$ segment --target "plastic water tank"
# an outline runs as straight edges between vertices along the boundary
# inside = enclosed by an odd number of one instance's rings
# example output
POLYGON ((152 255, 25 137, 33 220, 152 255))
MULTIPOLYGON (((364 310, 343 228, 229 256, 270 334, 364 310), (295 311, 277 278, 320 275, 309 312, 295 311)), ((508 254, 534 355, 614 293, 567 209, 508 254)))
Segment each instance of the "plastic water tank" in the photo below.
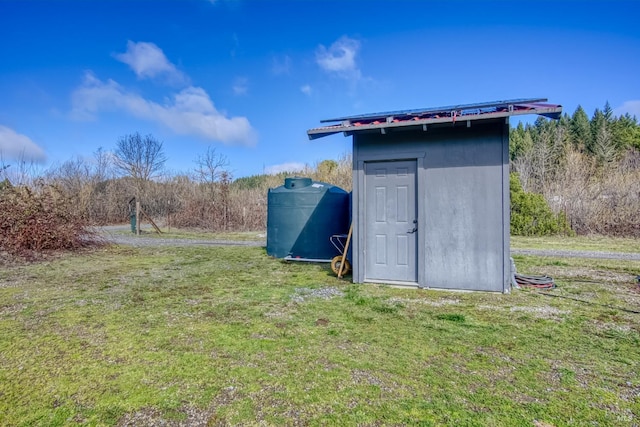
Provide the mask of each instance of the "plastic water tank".
POLYGON ((329 241, 330 236, 334 234, 347 234, 349 225, 349 195, 345 190, 327 183, 313 181, 309 178, 286 178, 284 186, 270 189, 268 193, 267 226, 267 254, 274 257, 281 258, 288 257, 313 260, 329 260, 340 253, 329 241))

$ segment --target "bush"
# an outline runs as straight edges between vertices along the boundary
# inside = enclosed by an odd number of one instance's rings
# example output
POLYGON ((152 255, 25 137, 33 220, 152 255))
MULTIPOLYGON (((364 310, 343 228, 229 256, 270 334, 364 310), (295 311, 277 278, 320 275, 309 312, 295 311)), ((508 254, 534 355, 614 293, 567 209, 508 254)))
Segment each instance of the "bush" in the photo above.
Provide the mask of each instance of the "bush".
POLYGON ((3 186, 0 192, 0 250, 15 256, 31 258, 42 252, 49 251, 76 249, 98 243, 97 235, 86 227, 86 223, 71 201, 60 193, 55 187, 38 183, 35 188, 3 186))
POLYGON ((527 236, 538 235, 569 234, 574 234, 563 214, 554 214, 550 207, 543 196, 539 194, 524 192, 517 173, 510 173, 511 222, 510 227, 512 235, 523 235, 527 236))

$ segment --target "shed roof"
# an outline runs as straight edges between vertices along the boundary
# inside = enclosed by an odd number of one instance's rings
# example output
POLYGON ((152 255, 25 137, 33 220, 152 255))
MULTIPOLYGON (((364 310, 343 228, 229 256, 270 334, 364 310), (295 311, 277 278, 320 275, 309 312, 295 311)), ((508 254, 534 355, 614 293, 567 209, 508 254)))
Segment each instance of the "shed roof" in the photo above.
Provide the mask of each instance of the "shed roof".
POLYGON ((421 127, 426 131, 428 125, 451 122, 466 122, 469 127, 472 120, 483 120, 527 114, 536 114, 555 119, 560 117, 562 110, 562 105, 546 103, 547 98, 535 98, 531 99, 519 99, 429 108, 376 113, 321 120, 321 123, 335 123, 326 126, 310 129, 306 132, 311 140, 342 132, 347 136, 357 132, 378 130, 382 133, 386 133, 386 129, 408 127, 421 127))

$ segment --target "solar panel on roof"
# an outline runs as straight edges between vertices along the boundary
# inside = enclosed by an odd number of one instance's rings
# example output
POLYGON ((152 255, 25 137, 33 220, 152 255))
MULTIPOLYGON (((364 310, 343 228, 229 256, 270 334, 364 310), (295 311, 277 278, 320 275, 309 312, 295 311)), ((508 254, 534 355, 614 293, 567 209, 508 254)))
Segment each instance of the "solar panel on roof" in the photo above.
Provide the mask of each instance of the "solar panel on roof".
POLYGON ((310 129, 306 132, 311 140, 341 132, 346 136, 359 132, 378 131, 384 133, 388 130, 415 127, 421 127, 426 132, 427 126, 440 125, 451 122, 455 126, 456 121, 466 121, 468 127, 472 121, 494 119, 517 115, 536 114, 553 119, 559 119, 562 111, 562 105, 546 103, 547 98, 525 98, 518 99, 470 104, 463 104, 441 107, 394 111, 342 117, 338 118, 321 120, 322 123, 332 123, 318 128, 310 129))
POLYGON ((348 116, 330 119, 326 119, 319 121, 322 123, 361 120, 383 119, 392 116, 403 116, 429 114, 440 113, 447 114, 453 111, 468 111, 473 110, 481 112, 480 110, 491 108, 505 107, 516 104, 524 104, 540 102, 546 102, 547 98, 532 98, 528 99, 518 99, 471 104, 464 104, 448 106, 424 108, 365 114, 361 115, 348 116))

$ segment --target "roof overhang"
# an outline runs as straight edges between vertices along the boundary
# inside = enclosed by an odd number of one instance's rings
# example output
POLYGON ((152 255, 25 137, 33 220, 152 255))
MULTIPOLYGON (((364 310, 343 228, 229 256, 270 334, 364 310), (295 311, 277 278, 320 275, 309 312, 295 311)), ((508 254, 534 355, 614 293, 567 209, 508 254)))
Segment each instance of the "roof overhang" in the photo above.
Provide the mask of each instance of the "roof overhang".
POLYGON ((339 122, 331 125, 310 129, 307 132, 309 139, 315 139, 342 132, 346 136, 365 131, 378 131, 383 134, 388 130, 392 130, 400 128, 420 128, 426 132, 429 126, 446 123, 463 123, 470 127, 472 121, 496 119, 520 115, 535 114, 554 119, 559 119, 562 111, 562 105, 546 103, 547 99, 540 98, 534 99, 522 99, 432 108, 388 112, 321 120, 321 123, 328 123, 339 122))

